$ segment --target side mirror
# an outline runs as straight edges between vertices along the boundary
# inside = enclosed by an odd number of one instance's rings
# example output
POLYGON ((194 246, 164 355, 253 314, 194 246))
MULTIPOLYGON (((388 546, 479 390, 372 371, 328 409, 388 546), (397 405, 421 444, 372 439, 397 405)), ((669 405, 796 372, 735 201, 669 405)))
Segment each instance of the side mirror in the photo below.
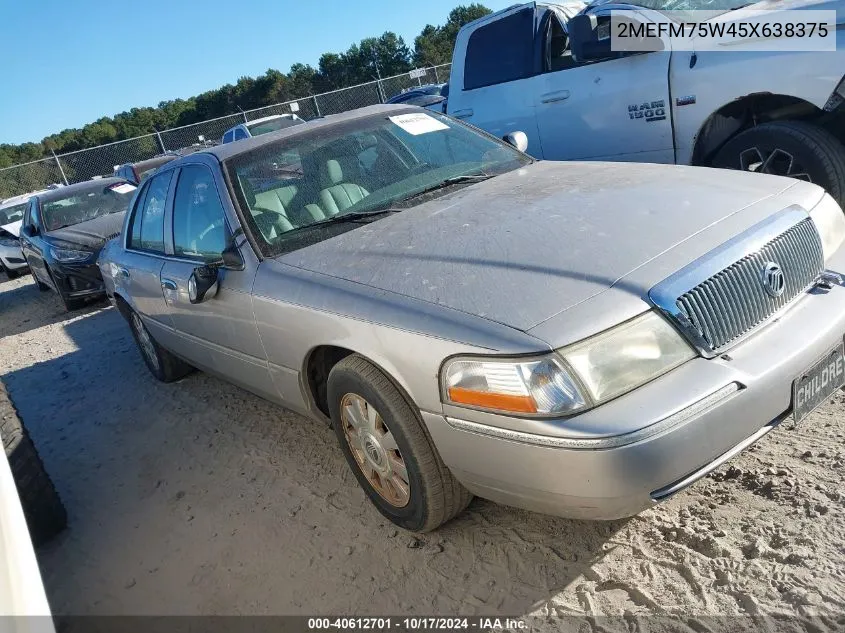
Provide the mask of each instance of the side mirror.
POLYGON ((522 152, 526 151, 528 147, 528 137, 523 131, 514 131, 504 136, 503 140, 517 149, 522 152))
POLYGON ((24 234, 25 236, 29 237, 33 237, 38 234, 37 227, 31 224, 22 227, 20 232, 24 234))
POLYGON ((192 304, 199 304, 207 298, 212 298, 216 295, 218 288, 218 282, 219 270, 216 265, 208 265, 194 268, 188 281, 188 289, 189 299, 192 304))

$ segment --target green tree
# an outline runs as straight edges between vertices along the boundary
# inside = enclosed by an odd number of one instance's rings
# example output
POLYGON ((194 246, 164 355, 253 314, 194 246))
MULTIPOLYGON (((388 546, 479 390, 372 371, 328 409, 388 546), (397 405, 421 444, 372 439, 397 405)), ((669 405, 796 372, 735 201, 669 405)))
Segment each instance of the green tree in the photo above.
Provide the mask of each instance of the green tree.
POLYGON ((462 26, 491 13, 490 9, 478 3, 474 3, 466 6, 461 5, 451 11, 445 24, 441 26, 427 25, 415 39, 413 61, 417 67, 433 66, 451 62, 452 53, 458 32, 462 26))

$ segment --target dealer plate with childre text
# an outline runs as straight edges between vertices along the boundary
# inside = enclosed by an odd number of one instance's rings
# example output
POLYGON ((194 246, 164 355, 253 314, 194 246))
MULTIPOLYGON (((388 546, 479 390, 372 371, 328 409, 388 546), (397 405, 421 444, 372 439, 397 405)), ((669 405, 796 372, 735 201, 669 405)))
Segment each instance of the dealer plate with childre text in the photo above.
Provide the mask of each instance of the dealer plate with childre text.
POLYGON ((840 344, 793 381, 792 392, 793 416, 796 425, 845 384, 845 353, 843 344, 840 344))

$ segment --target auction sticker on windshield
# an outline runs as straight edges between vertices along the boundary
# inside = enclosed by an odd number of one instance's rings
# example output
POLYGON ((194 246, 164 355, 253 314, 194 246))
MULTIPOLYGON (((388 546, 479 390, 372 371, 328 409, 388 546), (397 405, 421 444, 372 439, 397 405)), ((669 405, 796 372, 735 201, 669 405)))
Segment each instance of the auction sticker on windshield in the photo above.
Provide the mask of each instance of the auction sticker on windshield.
POLYGON ((122 183, 124 184, 119 184, 111 186, 110 190, 120 194, 125 194, 133 191, 137 188, 133 185, 126 183, 122 183))
POLYGON ((841 343, 793 382, 793 417, 796 424, 804 418, 845 384, 845 357, 843 353, 843 346, 841 343))
POLYGON ((389 120, 410 134, 414 136, 431 132, 449 129, 447 125, 424 113, 408 113, 389 117, 389 120))

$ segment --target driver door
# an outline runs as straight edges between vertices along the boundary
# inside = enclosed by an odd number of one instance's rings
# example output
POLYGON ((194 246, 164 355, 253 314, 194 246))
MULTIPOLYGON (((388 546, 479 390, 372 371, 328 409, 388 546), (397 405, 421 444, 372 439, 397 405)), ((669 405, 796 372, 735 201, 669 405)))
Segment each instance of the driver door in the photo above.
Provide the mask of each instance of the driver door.
MULTIPOLYGON (((566 28, 566 16, 557 10, 549 9, 543 33, 543 72, 533 77, 536 114, 544 159, 553 160, 599 160, 674 163, 674 151, 670 112, 668 73, 671 54, 669 50, 625 54, 615 53, 607 59, 580 61, 573 58, 566 28)), ((646 20, 641 13, 637 13, 637 19, 646 20)), ((609 15, 609 10, 595 14, 609 15)))
POLYGON ((40 237, 44 230, 41 222, 36 199, 31 199, 28 205, 22 221, 19 242, 22 251, 32 274, 37 280, 52 287, 53 283, 47 271, 42 252, 42 241, 40 237))
POLYGON ((271 400, 278 401, 279 395, 272 382, 265 354, 254 320, 251 295, 255 266, 250 257, 243 271, 219 268, 218 292, 200 303, 191 304, 187 286, 194 268, 218 261, 232 233, 229 226, 213 172, 206 164, 191 164, 180 168, 166 234, 168 256, 161 271, 161 286, 173 323, 175 334, 174 352, 201 369, 217 374, 238 385, 271 400))

